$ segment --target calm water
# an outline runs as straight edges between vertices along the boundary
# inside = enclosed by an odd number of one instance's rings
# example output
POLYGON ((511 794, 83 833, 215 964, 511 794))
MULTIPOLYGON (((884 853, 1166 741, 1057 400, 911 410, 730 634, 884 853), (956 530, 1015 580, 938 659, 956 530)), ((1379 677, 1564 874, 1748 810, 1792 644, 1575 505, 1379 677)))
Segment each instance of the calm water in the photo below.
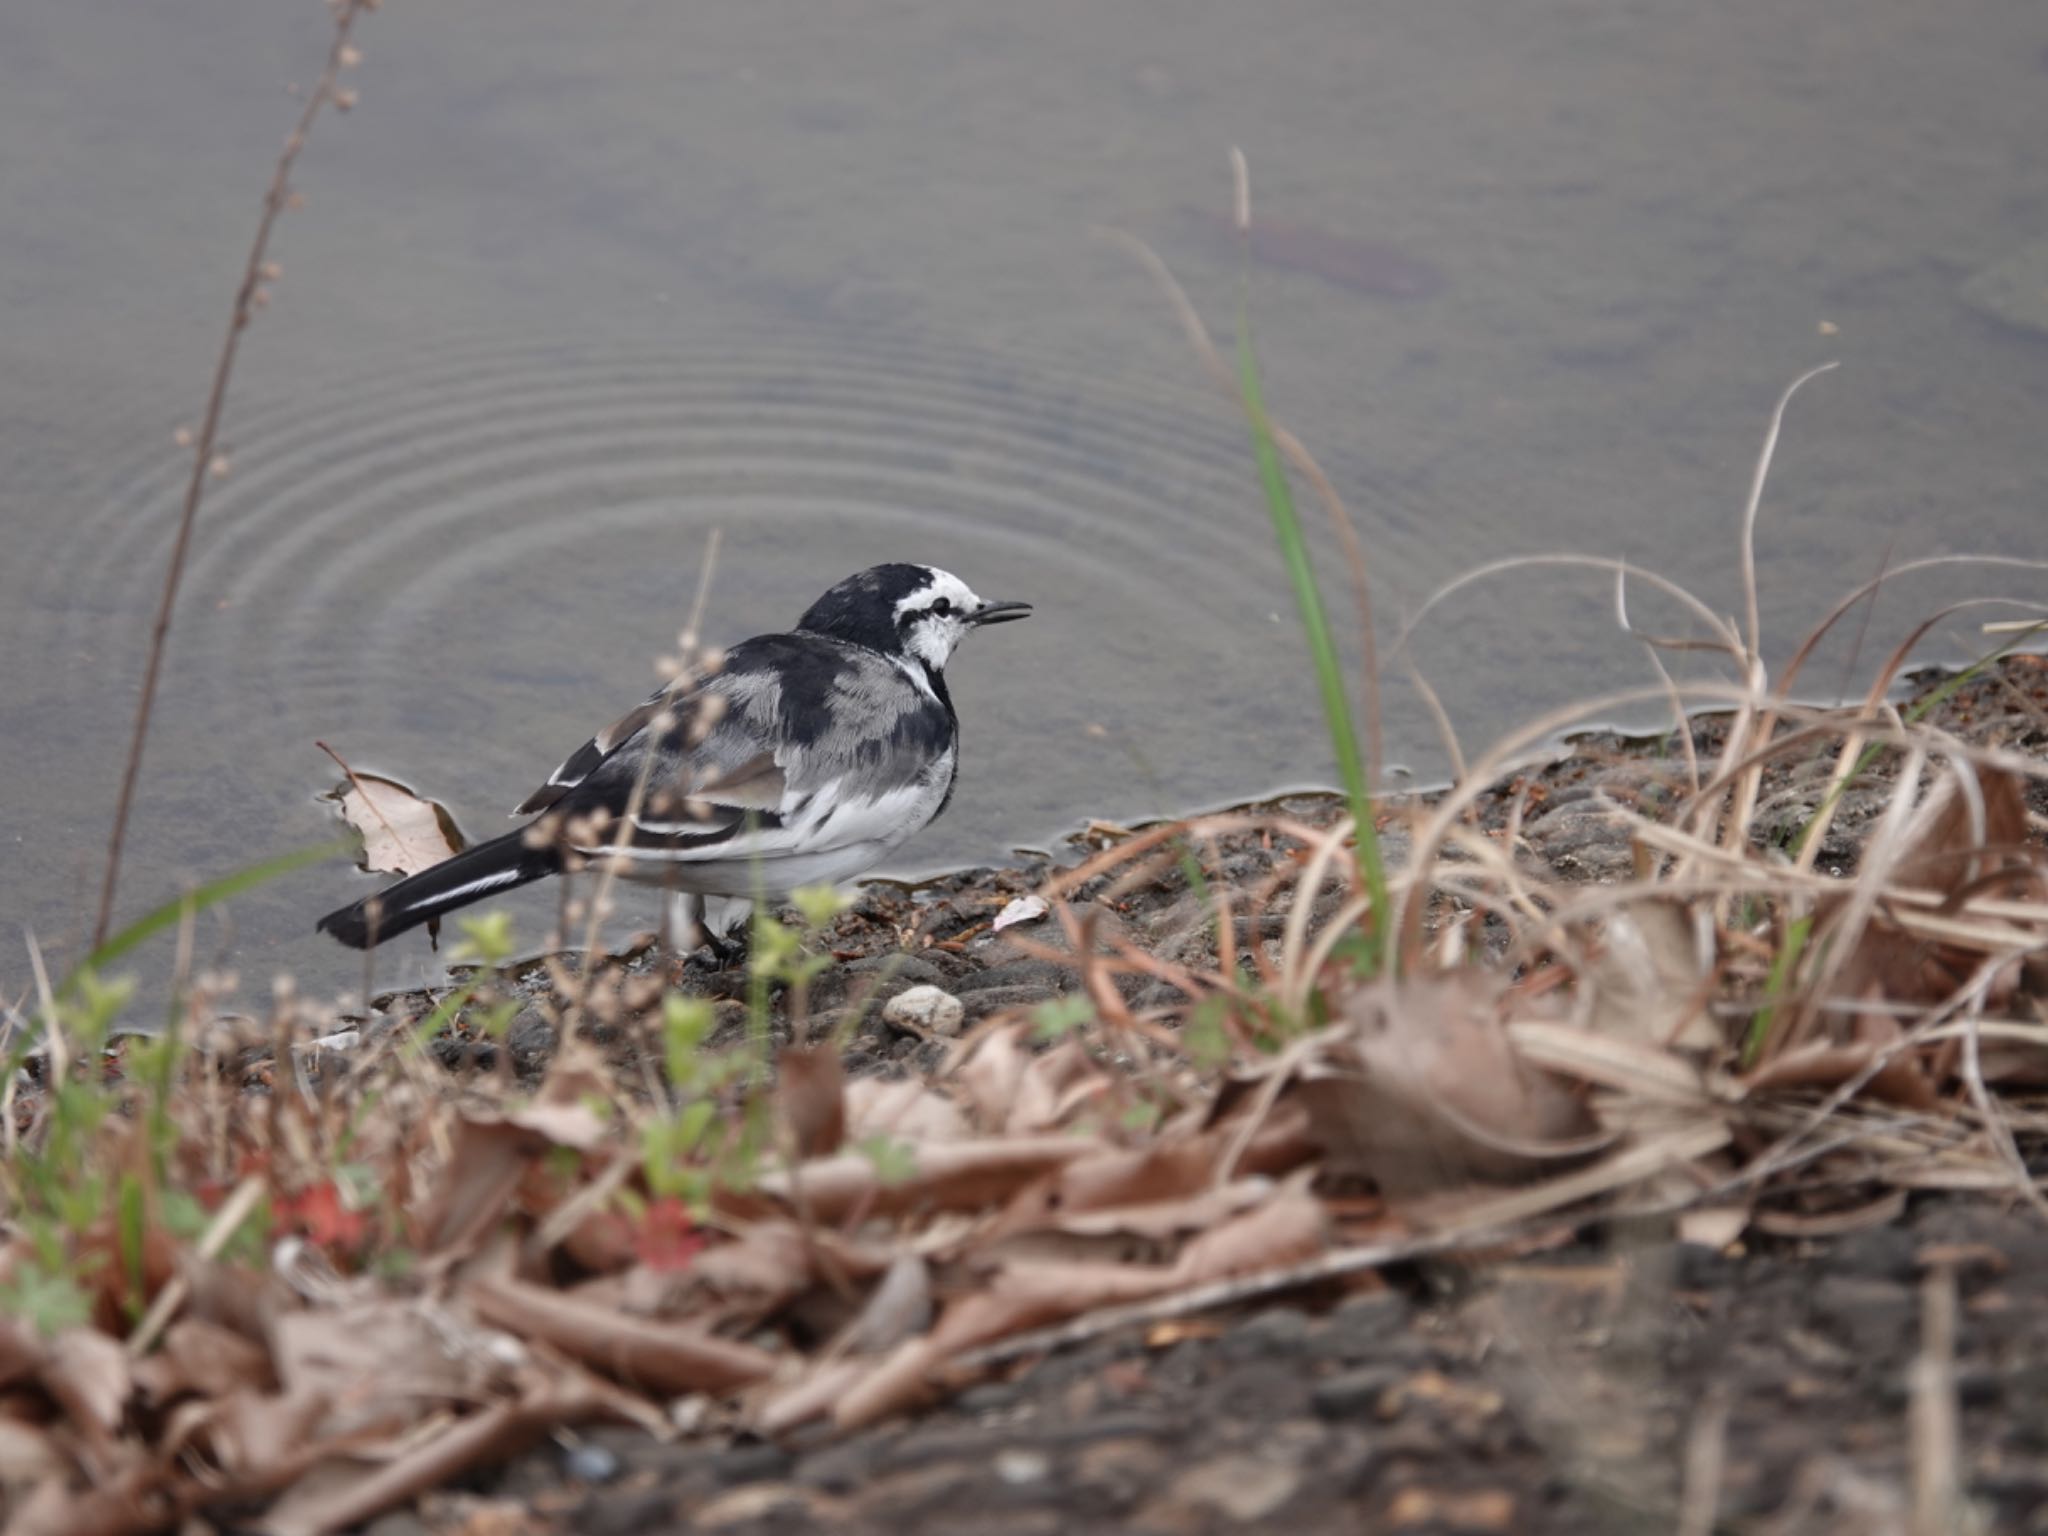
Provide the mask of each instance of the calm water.
MULTIPOLYGON (((879 559, 932 560, 1040 616, 973 641, 954 673, 969 743, 955 808, 904 852, 897 874, 998 857, 1097 815, 1132 818, 1327 780, 1330 769, 1239 419, 1204 382, 1150 280, 1091 229, 1116 225, 1153 241, 1221 333, 1237 296, 1225 149, 1245 146, 1262 227, 1252 297, 1272 405, 1320 454, 1366 529, 1388 621, 1459 569, 1503 553, 1586 548, 1659 566, 1734 611, 1733 529, 1769 403, 1793 373, 1833 356, 1846 364, 1796 405, 1764 522, 1765 620, 1785 648, 1831 593, 1893 561, 1947 549, 2042 555, 2048 299, 2048 12, 2022 0, 1810 6, 1646 0, 915 3, 846 5, 398 0, 363 25, 362 107, 320 127, 274 253, 286 272, 245 347, 225 433, 235 472, 209 496, 179 614, 124 886, 123 911, 328 831, 319 740, 443 797, 475 836, 591 729, 643 694, 684 613, 710 529, 725 531, 710 628, 727 639, 785 625, 832 579, 879 559)), ((21 990, 20 929, 63 951, 87 923, 149 618, 182 482, 173 430, 195 420, 262 184, 325 41, 313 0, 26 0, 0 13, 0 753, 9 877, 0 888, 0 979, 21 990)), ((1551 575, 1487 587, 1425 630, 1422 657, 1470 741, 1572 695, 1646 679, 1598 578, 1551 575)), ((321 987, 361 977, 309 934, 313 916, 362 889, 340 862, 277 883, 205 938, 253 980, 287 967, 321 987)), ((1426 776, 1442 766, 1414 697, 1395 684, 1386 701, 1390 758, 1426 776)), ((1870 649, 1935 604, 1994 581, 1903 583, 1880 607, 1870 649)), ((425 973, 423 941, 379 962, 386 981, 425 973)), ((1947 656, 1979 643, 1959 621, 1933 642, 1947 656)))

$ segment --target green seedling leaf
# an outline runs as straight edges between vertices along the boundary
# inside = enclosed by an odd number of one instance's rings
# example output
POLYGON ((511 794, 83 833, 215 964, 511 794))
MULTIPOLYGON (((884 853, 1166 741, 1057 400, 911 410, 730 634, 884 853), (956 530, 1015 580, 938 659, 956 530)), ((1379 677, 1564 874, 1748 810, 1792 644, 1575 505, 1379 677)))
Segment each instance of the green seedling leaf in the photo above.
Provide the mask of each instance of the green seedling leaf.
POLYGON ((46 1337, 54 1337, 68 1330, 86 1326, 92 1319, 92 1305, 88 1295, 71 1276, 58 1270, 47 1269, 34 1258, 17 1263, 12 1274, 0 1284, 0 1314, 24 1319, 46 1337))
POLYGON ((1182 1027, 1181 1039, 1191 1058, 1201 1068, 1214 1070, 1228 1063, 1233 1053, 1232 1041, 1224 1026, 1231 1006, 1228 999, 1220 995, 1211 995, 1197 1004, 1182 1027))
POLYGON ((1060 1038, 1095 1019, 1095 1007, 1084 995, 1068 994, 1039 1005, 1032 1013, 1034 1038, 1048 1041, 1060 1038))
POLYGON ((800 888, 790 894, 790 901, 800 914, 807 929, 814 932, 825 927, 850 906, 850 900, 832 885, 813 885, 800 888))
POLYGON ((459 917, 456 922, 465 937, 451 949, 450 960, 459 963, 472 962, 494 969, 510 959, 515 952, 510 913, 503 910, 494 910, 484 913, 459 917))
POLYGON ((880 1182, 887 1186, 905 1183, 916 1177, 917 1170, 914 1149, 908 1144, 882 1134, 865 1139, 854 1148, 871 1163, 880 1182))

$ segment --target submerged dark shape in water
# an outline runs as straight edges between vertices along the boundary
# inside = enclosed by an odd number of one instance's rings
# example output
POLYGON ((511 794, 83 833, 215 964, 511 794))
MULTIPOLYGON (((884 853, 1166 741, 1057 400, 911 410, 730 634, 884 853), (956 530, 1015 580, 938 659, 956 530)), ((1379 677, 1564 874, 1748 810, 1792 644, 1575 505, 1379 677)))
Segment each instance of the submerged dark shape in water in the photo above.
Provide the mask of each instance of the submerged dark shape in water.
MULTIPOLYGON (((1447 282, 1443 270, 1426 260, 1381 242, 1354 238, 1311 225, 1254 218, 1249 236, 1251 255, 1260 265, 1317 276, 1348 290, 1374 298, 1408 302, 1426 300, 1441 292, 1447 282)), ((1240 237, 1234 220, 1227 215, 1187 205, 1180 210, 1183 219, 1199 227, 1207 238, 1237 241, 1240 237)))

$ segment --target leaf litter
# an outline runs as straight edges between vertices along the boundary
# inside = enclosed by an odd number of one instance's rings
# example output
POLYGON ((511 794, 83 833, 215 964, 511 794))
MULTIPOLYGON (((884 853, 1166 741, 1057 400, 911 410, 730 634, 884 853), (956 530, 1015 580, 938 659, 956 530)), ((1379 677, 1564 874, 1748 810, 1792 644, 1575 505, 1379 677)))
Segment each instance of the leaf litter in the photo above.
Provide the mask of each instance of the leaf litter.
MULTIPOLYGON (((1628 853, 1629 875, 1587 883, 1542 853, 1546 819, 1508 759, 1558 723, 1503 741, 1447 791, 1386 811, 1391 911, 1371 913, 1354 826, 1335 803, 1280 805, 1150 829, 1091 827, 1082 862, 942 938, 927 916, 891 932, 945 949, 990 942, 1065 977, 1064 998, 980 1015, 957 1040, 924 1036, 920 1071, 883 1076, 850 1060, 864 998, 803 1018, 831 921, 778 931, 784 973, 732 1005, 602 951, 486 971, 418 1016, 456 1038, 496 1039, 523 1002, 558 1041, 534 1082, 496 1067, 443 1073, 408 1031, 312 1009, 281 988, 266 1021, 231 1012, 226 985, 193 981, 183 1051, 105 1040, 118 1000, 49 1001, 41 1079, 13 1097, 0 1250, 0 1534, 155 1532, 204 1515, 290 1536, 345 1530, 562 1427, 604 1420, 657 1436, 854 1430, 951 1394, 1007 1361, 1091 1336, 1435 1257, 1526 1254, 1612 1220, 1662 1213, 1696 1241, 1731 1244, 1748 1228, 1813 1237, 1893 1220, 1914 1188, 1986 1188, 2042 1205, 2027 1159, 2042 1148, 2048 1117, 2016 1091, 2048 1062, 2048 882, 2043 882, 2035 722, 1883 704, 1898 656, 1860 709, 1810 710, 1767 688, 1755 643, 1701 609, 1742 681, 1668 691, 1725 712, 1684 718, 1684 769, 1625 752, 1589 788, 1628 853), (1852 791, 1877 795, 1855 869, 1821 874, 1807 853, 1852 791), (1805 791, 1805 828, 1789 850, 1755 819, 1805 791), (1379 921, 1397 925, 1389 968, 1369 974, 1353 937, 1379 921), (305 1057, 299 1040, 354 1041, 305 1057)), ((352 772, 342 810, 389 869, 416 868, 455 846, 433 804, 352 772)), ((2019 656, 1987 664, 2009 692, 2041 697, 2039 663, 2019 656)))

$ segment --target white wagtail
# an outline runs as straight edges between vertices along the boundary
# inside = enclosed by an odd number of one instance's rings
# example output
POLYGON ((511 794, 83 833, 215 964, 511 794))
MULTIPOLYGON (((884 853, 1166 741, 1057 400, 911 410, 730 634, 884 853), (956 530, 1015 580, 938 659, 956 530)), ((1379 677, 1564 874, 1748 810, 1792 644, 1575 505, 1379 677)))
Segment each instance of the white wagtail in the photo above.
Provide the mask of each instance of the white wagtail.
POLYGON ((1026 617, 1029 603, 985 601, 949 572, 916 564, 884 564, 848 577, 815 601, 792 632, 754 637, 730 649, 714 674, 688 688, 667 687, 580 747, 512 814, 538 816, 537 823, 476 846, 320 919, 317 926, 351 947, 364 948, 478 900, 562 871, 565 854, 622 858, 621 876, 674 890, 683 923, 718 947, 759 895, 778 898, 807 885, 842 882, 872 867, 946 809, 955 786, 959 724, 944 678, 944 665, 969 629, 1026 617), (716 924, 706 924, 708 898, 719 902, 716 924))

